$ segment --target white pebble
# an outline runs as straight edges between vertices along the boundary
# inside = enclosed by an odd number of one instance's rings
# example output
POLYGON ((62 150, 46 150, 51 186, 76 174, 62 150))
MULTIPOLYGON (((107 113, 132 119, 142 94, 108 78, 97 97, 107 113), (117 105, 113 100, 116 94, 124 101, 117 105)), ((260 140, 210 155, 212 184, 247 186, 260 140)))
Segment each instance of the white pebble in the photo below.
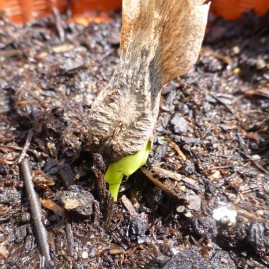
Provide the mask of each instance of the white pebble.
POLYGON ((88 252, 84 250, 81 255, 81 256, 83 259, 87 259, 88 257, 88 252))
POLYGON ((213 217, 215 220, 227 225, 230 226, 234 225, 236 222, 237 213, 235 210, 229 209, 229 208, 225 206, 222 206, 213 210, 213 217))

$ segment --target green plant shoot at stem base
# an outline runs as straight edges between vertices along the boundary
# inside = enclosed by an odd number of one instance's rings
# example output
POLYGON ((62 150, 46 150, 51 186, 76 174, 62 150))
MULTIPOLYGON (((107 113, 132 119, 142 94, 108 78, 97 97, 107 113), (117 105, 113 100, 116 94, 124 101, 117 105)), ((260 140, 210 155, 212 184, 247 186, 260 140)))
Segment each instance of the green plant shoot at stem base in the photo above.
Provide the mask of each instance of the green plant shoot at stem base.
POLYGON ((151 146, 151 141, 148 141, 146 144, 140 151, 133 155, 124 157, 118 161, 115 162, 109 165, 107 171, 105 175, 105 179, 106 181, 109 185, 109 190, 115 202, 117 199, 120 186, 120 185, 124 176, 128 177, 146 163, 149 153, 151 146))

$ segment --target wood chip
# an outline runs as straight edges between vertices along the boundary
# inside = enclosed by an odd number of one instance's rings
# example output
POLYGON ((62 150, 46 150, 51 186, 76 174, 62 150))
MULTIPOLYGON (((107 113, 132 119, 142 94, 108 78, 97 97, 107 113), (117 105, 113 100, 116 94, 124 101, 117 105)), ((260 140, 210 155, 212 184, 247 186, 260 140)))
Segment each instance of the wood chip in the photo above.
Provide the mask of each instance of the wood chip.
POLYGON ((9 252, 7 248, 6 247, 7 242, 2 242, 0 245, 0 258, 2 255, 5 259, 6 258, 9 256, 9 252))
POLYGON ((156 166, 151 166, 151 170, 152 170, 161 174, 171 179, 173 179, 177 181, 182 181, 192 185, 196 187, 197 187, 197 182, 191 178, 190 178, 183 176, 182 175, 172 171, 170 171, 166 169, 156 166))
POLYGON ((157 179, 155 179, 153 174, 151 172, 144 168, 141 168, 141 170, 143 173, 154 185, 162 190, 168 195, 174 198, 185 201, 187 200, 179 196, 176 192, 169 188, 167 186, 157 179))
POLYGON ((55 53, 62 53, 71 51, 74 47, 70 44, 66 43, 65 44, 57 46, 52 47, 52 51, 55 53))
POLYGON ((126 251, 122 249, 120 249, 114 248, 116 249, 111 249, 107 252, 111 255, 124 254, 126 254, 126 251))
POLYGON ((206 48, 202 48, 200 54, 200 55, 205 56, 211 56, 226 63, 228 65, 232 67, 234 65, 233 60, 229 57, 223 54, 212 50, 213 49, 206 48))
POLYGON ((130 200, 124 195, 121 197, 121 200, 123 204, 127 210, 131 215, 137 214, 137 213, 130 200))
POLYGON ((255 96, 266 97, 264 98, 269 98, 269 89, 267 88, 260 88, 262 89, 253 90, 249 90, 245 92, 245 95, 249 97, 255 96))
POLYGON ((54 200, 48 199, 41 199, 41 205, 45 208, 50 210, 53 211, 54 214, 60 216, 60 217, 64 217, 65 213, 64 209, 53 201, 54 200))
POLYGON ((35 59, 41 60, 47 57, 48 56, 48 52, 44 51, 39 53, 35 56, 37 58, 35 59))
POLYGON ((166 138, 166 140, 171 146, 179 156, 182 160, 186 160, 187 159, 183 152, 182 152, 177 144, 173 141, 172 140, 171 138, 166 138))

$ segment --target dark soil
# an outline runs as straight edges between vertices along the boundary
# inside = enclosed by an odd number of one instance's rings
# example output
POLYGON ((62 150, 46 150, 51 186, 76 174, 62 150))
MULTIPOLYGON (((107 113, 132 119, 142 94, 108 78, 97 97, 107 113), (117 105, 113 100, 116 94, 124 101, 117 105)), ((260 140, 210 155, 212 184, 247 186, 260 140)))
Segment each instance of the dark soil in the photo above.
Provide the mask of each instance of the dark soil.
POLYGON ((42 219, 48 234, 50 254, 55 268, 259 268, 268 268, 269 264, 269 157, 269 14, 263 17, 257 17, 253 14, 244 15, 239 21, 227 22, 211 16, 202 51, 196 66, 183 77, 170 83, 163 91, 157 129, 153 148, 146 166, 122 184, 119 201, 113 206, 106 193, 102 188, 103 167, 96 169, 96 158, 87 149, 87 119, 91 105, 97 94, 108 82, 119 60, 120 15, 116 14, 110 23, 92 24, 88 27, 67 23, 64 16, 59 26, 52 17, 24 27, 14 26, 1 18, 0 22, 0 268, 40 268, 42 246, 38 243, 29 201, 19 163, 24 156, 30 161, 35 189, 42 204, 42 219), (215 216, 218 209, 236 214, 236 218, 215 216))

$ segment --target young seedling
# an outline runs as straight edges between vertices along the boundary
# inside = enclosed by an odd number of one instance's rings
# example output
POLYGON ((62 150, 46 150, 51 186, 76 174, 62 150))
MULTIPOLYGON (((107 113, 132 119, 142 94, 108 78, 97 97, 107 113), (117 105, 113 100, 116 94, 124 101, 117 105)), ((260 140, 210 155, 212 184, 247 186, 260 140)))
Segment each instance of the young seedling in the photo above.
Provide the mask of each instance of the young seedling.
MULTIPOLYGON (((89 138, 92 151, 101 153, 108 162, 116 162, 109 166, 105 177, 114 193, 118 190, 112 183, 117 182, 116 186, 119 186, 121 174, 129 175, 140 166, 144 164, 145 157, 149 150, 148 142, 152 138, 159 109, 160 96, 162 87, 174 78, 187 72, 197 60, 205 30, 209 6, 204 0, 123 0, 122 12, 121 51, 120 63, 106 88, 99 94, 92 107, 89 119, 89 138), (122 173, 116 173, 118 165, 122 173), (135 159, 136 165, 131 165, 135 159)), ((118 195, 114 194, 114 199, 118 195)))
POLYGON ((124 176, 129 176, 135 172, 135 171, 146 163, 149 153, 151 147, 151 143, 149 140, 144 147, 138 152, 133 155, 127 156, 122 158, 118 161, 115 162, 109 165, 108 169, 105 175, 105 179, 109 185, 109 190, 114 200, 116 201, 118 196, 120 185, 124 176))

